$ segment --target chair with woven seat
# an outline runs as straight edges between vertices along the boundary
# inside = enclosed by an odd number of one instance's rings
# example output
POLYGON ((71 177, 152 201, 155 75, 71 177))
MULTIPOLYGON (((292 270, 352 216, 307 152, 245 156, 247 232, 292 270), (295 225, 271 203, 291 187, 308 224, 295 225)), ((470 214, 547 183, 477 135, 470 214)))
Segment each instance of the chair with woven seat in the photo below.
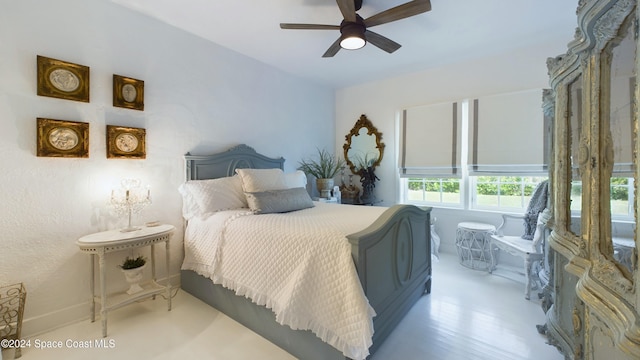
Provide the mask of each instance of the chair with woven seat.
POLYGON ((497 229, 495 234, 491 236, 490 243, 491 265, 488 272, 492 273, 496 268, 498 260, 498 250, 501 250, 511 255, 522 258, 524 262, 525 288, 525 298, 529 301, 532 284, 539 281, 537 271, 534 270, 543 263, 544 251, 543 240, 544 238, 545 226, 541 218, 547 203, 548 197, 548 181, 546 180, 539 184, 534 190, 530 201, 526 213, 522 215, 502 214, 502 222, 497 229), (504 230, 509 220, 515 220, 517 219, 523 221, 524 229, 524 234, 520 235, 505 235, 504 230))

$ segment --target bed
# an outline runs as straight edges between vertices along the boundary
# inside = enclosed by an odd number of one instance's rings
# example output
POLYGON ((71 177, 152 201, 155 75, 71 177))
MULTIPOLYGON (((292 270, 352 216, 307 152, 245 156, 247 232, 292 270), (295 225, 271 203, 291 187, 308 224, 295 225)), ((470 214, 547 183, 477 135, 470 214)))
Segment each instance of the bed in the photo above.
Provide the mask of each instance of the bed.
MULTIPOLYGON (((325 211, 329 208, 331 213, 342 214, 347 211, 377 216, 374 221, 343 237, 349 264, 353 268, 356 281, 373 313, 371 337, 368 348, 349 357, 345 355, 353 353, 331 346, 325 333, 319 334, 316 328, 306 330, 297 323, 292 327, 283 324, 282 316, 276 316, 269 302, 253 300, 244 292, 229 286, 225 281, 200 269, 183 265, 181 272, 181 288, 232 318, 298 358, 303 359, 330 359, 363 358, 375 352, 414 304, 431 290, 430 208, 420 208, 409 205, 397 205, 385 208, 316 203, 312 208, 291 212, 292 216, 303 218, 314 211, 325 211)), ((223 152, 206 156, 186 155, 186 183, 210 179, 227 179, 236 174, 236 169, 284 169, 284 159, 267 157, 258 153, 250 146, 239 145, 223 152)), ((238 213, 229 215, 225 213, 215 216, 227 216, 225 224, 237 226, 240 237, 248 227, 240 221, 253 221, 251 217, 238 213)), ((187 245, 187 238, 193 237, 191 228, 198 222, 189 220, 185 229, 185 249, 187 245)), ((266 221, 271 215, 275 220, 278 215, 267 214, 252 217, 266 221)), ((234 231, 225 228, 225 235, 230 237, 234 231)), ((232 250, 226 250, 225 255, 232 254, 232 250)))

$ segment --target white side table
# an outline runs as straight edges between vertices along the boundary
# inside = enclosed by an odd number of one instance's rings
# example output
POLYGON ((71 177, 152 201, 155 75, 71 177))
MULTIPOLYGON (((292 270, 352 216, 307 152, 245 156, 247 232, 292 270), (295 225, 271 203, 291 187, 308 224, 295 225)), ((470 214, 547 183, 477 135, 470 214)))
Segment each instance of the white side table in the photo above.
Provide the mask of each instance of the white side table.
POLYGON ((462 222, 458 224, 456 235, 456 245, 460 263, 464 266, 477 270, 490 270, 491 264, 490 235, 494 234, 497 228, 493 225, 475 222, 462 222))
POLYGON ((96 233, 81 237, 76 243, 82 251, 90 254, 90 273, 91 303, 90 307, 91 313, 91 321, 95 322, 95 302, 98 301, 101 305, 100 315, 102 324, 102 336, 107 337, 107 313, 118 308, 142 299, 166 292, 168 310, 171 311, 171 286, 169 282, 163 287, 156 282, 156 273, 154 245, 165 241, 165 255, 167 276, 169 276, 170 254, 169 241, 175 229, 174 225, 157 225, 159 226, 147 227, 143 226, 140 230, 125 232, 114 230, 96 233), (151 260, 152 278, 150 282, 142 285, 144 290, 130 296, 124 292, 107 296, 106 287, 105 253, 141 247, 151 246, 151 260), (100 296, 95 296, 95 255, 99 256, 100 296))

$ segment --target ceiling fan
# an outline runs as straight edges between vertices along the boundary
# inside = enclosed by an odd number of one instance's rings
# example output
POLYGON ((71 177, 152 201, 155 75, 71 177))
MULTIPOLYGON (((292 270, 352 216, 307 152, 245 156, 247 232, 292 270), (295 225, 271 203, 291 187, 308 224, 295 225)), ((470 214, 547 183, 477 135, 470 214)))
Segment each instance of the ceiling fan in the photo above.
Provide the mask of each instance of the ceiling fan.
POLYGON ((423 13, 431 10, 431 5, 430 0, 413 0, 381 12, 365 19, 356 13, 362 7, 362 0, 336 0, 338 6, 344 18, 340 25, 303 24, 289 23, 281 23, 280 28, 285 29, 320 30, 340 30, 341 35, 328 49, 323 55, 323 57, 332 57, 342 48, 353 50, 361 48, 368 42, 381 49, 391 54, 402 46, 401 45, 383 36, 369 30, 368 28, 402 19, 423 13))

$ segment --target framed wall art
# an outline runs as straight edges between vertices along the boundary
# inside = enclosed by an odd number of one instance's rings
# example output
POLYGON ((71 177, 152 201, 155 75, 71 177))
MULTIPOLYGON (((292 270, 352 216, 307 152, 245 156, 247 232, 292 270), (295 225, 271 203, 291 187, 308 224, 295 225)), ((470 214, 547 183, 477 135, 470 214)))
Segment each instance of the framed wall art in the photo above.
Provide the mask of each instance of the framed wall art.
POLYGON ((89 158, 89 123, 58 120, 43 118, 37 118, 37 157, 66 157, 89 158))
POLYGON ((146 142, 145 138, 146 134, 146 130, 142 128, 138 128, 126 127, 107 125, 107 158, 146 159, 146 142))
POLYGON ((113 74, 113 106, 137 110, 144 110, 144 81, 118 75, 113 74))
POLYGON ((89 88, 90 78, 90 71, 89 67, 37 55, 37 95, 85 102, 89 102, 90 96, 89 88))

